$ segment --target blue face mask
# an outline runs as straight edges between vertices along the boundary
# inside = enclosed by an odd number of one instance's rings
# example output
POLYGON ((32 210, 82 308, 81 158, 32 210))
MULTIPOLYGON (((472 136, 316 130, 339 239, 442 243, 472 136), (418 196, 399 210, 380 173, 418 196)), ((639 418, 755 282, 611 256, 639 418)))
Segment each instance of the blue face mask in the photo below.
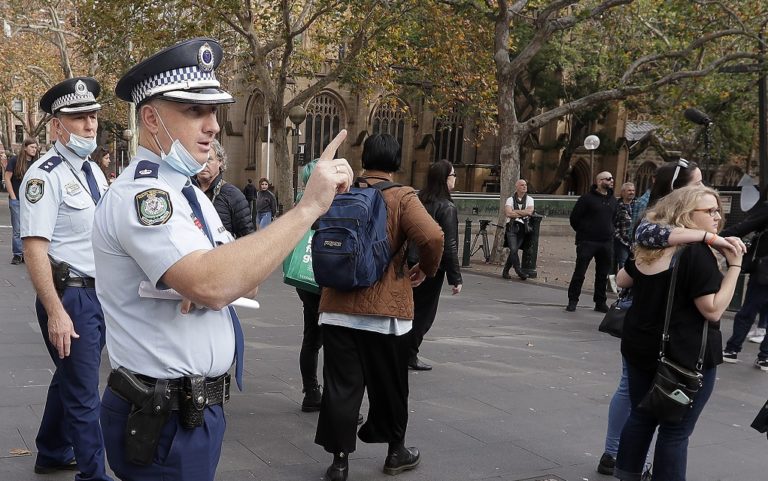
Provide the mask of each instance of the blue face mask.
POLYGON ((96 138, 87 138, 71 133, 61 123, 61 127, 69 134, 69 140, 66 145, 71 150, 80 157, 84 159, 90 155, 96 148, 97 144, 96 138))
POLYGON ((155 140, 161 151, 161 159, 168 163, 169 166, 188 177, 194 176, 204 169, 205 164, 200 164, 181 143, 178 139, 173 140, 162 119, 155 108, 155 111, 162 126, 169 138, 173 141, 168 153, 164 153, 156 136, 155 140))

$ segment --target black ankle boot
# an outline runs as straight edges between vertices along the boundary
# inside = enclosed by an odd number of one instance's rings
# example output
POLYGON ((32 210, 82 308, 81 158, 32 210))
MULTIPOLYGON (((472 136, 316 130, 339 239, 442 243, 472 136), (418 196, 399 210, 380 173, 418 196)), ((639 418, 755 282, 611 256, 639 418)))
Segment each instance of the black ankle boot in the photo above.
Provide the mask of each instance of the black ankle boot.
POLYGON ((322 393, 319 385, 315 385, 314 387, 306 388, 304 390, 305 395, 302 402, 301 410, 304 412, 315 412, 320 410, 321 408, 322 393))
POLYGON ((390 444, 387 457, 384 464, 383 473, 390 475, 397 475, 404 471, 413 469, 420 463, 420 454, 418 449, 414 447, 407 448, 401 443, 396 444, 390 444))
POLYGON ((333 462, 328 468, 326 472, 326 481, 346 481, 348 476, 348 456, 346 452, 342 452, 334 455, 333 462))

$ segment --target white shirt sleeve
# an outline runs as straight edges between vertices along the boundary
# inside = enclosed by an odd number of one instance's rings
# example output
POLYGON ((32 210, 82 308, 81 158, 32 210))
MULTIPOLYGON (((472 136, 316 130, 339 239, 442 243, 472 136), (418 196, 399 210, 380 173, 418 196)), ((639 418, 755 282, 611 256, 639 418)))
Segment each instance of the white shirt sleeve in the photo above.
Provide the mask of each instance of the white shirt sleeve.
POLYGON ((120 207, 111 211, 123 218, 115 220, 117 240, 129 256, 133 258, 155 287, 161 278, 170 267, 188 254, 198 250, 209 250, 213 247, 202 229, 195 224, 191 208, 186 200, 180 193, 167 190, 168 186, 160 185, 156 187, 131 189, 130 194, 120 200, 120 207), (141 194, 151 189, 156 190, 155 196, 162 200, 167 200, 168 206, 144 206, 145 209, 150 207, 154 209, 152 216, 160 216, 156 221, 157 225, 147 225, 146 216, 142 222, 142 199, 141 194), (167 208, 171 213, 162 211, 167 208), (166 220, 165 214, 169 214, 166 220))

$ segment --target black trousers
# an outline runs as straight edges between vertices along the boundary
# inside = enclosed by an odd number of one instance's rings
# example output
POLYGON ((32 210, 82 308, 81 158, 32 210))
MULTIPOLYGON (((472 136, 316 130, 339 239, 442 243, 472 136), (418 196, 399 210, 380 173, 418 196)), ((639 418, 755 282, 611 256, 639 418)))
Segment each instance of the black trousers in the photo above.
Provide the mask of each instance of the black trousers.
POLYGON ((296 291, 303 304, 303 314, 304 322, 302 343, 299 358, 299 363, 303 386, 304 390, 312 389, 318 385, 317 371, 319 351, 323 343, 321 326, 318 325, 320 295, 297 288, 296 291))
POLYGON ((395 336, 329 325, 323 325, 324 355, 324 389, 315 440, 315 444, 322 445, 328 453, 354 452, 356 448, 357 419, 364 392, 367 388, 370 407, 367 419, 358 433, 359 438, 365 443, 391 443, 404 441, 408 417, 408 373, 407 369, 408 335, 395 336))
POLYGON ((425 335, 431 327, 435 319, 445 275, 445 271, 439 268, 434 277, 425 279, 419 286, 413 289, 414 307, 414 317, 411 331, 408 335, 410 338, 410 348, 409 355, 412 359, 417 356, 421 344, 425 335))
POLYGON ((507 227, 505 231, 506 240, 509 248, 509 254, 504 267, 504 272, 508 273, 511 267, 517 272, 520 268, 520 261, 518 253, 525 239, 525 235, 522 231, 522 225, 514 221, 510 221, 512 225, 507 227))
POLYGON ((580 295, 586 272, 590 262, 594 257, 596 265, 596 269, 593 300, 597 304, 605 303, 607 299, 606 292, 607 277, 611 266, 613 240, 603 242, 585 241, 580 241, 576 247, 576 265, 571 280, 568 291, 569 303, 577 303, 580 295))

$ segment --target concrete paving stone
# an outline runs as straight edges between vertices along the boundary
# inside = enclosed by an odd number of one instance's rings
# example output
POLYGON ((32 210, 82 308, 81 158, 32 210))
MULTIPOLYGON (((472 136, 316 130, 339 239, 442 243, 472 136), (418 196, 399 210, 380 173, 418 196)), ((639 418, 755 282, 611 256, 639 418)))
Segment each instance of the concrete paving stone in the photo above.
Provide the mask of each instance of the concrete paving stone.
POLYGON ((435 418, 447 421, 463 420, 481 418, 487 416, 496 416, 502 414, 503 410, 489 403, 479 400, 467 397, 448 397, 446 398, 431 398, 420 401, 409 403, 409 409, 415 416, 419 416, 423 418, 435 418))
POLYGON ((416 446, 425 453, 432 452, 446 452, 464 449, 471 449, 483 447, 486 443, 453 427, 450 422, 443 422, 428 418, 423 418, 418 411, 410 414, 408 426, 408 435, 407 440, 408 444, 416 446))

